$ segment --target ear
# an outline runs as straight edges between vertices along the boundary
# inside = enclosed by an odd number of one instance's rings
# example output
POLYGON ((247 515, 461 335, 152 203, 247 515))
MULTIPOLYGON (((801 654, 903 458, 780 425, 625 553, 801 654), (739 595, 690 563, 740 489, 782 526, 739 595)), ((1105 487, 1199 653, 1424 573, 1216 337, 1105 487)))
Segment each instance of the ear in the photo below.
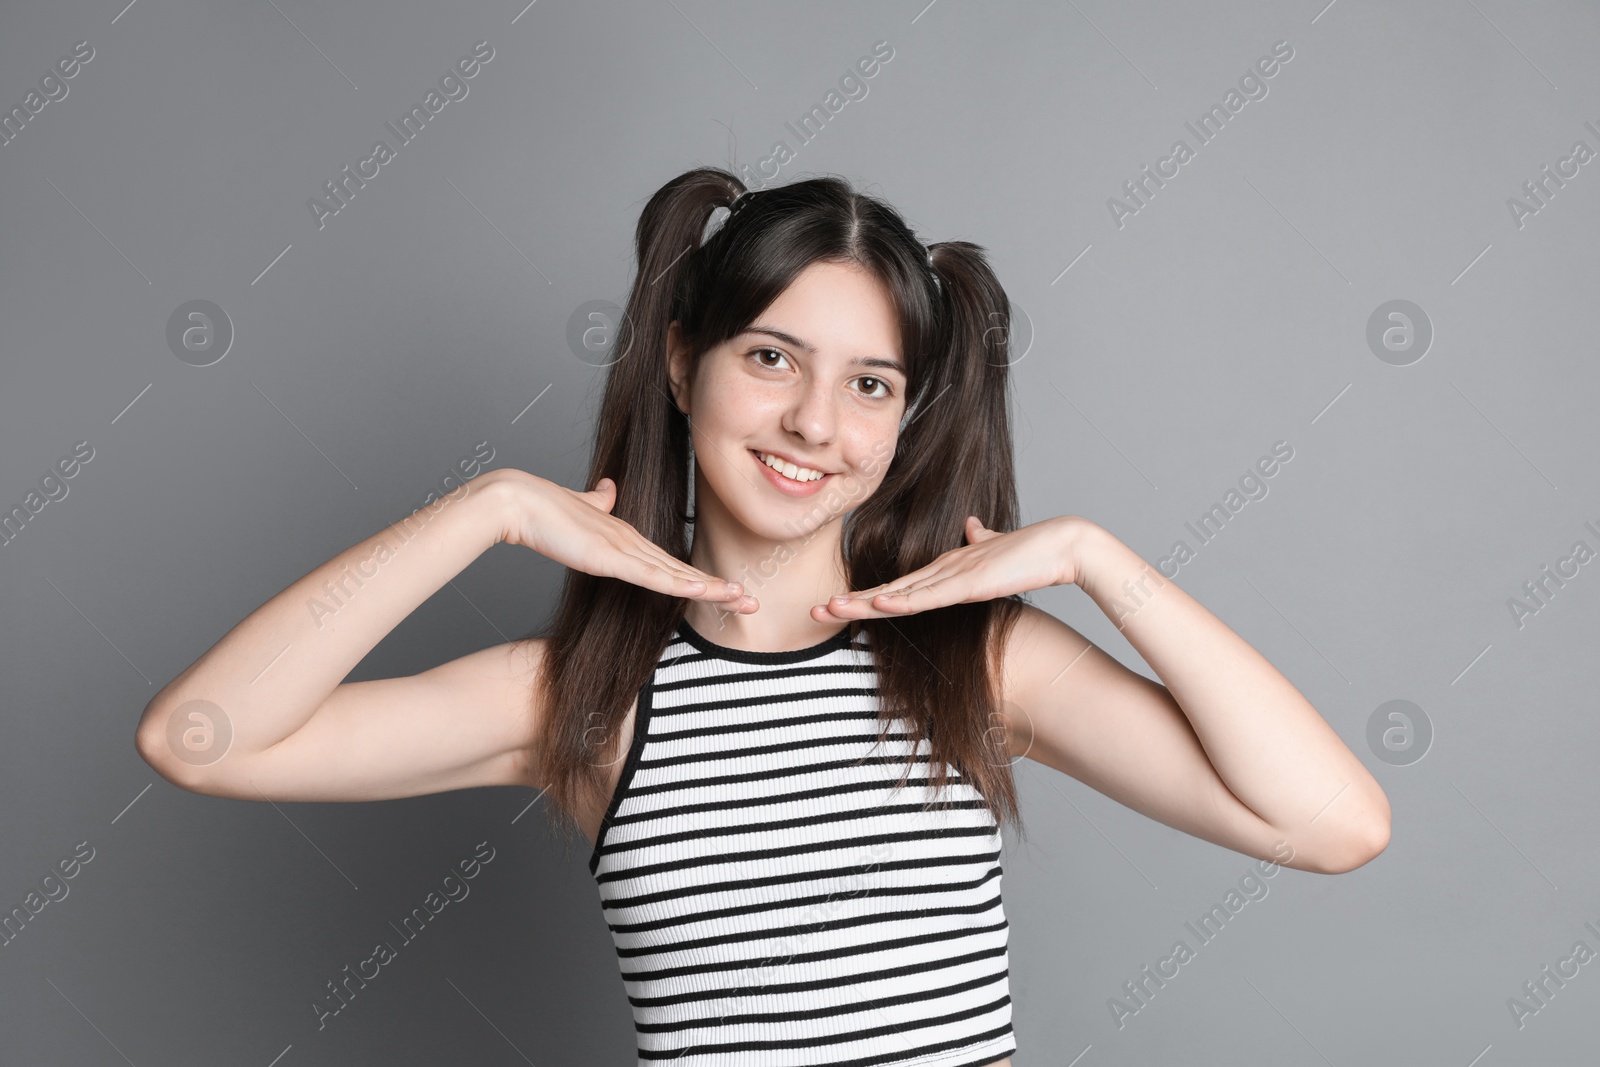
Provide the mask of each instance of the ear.
POLYGON ((683 343, 681 330, 678 322, 674 320, 669 324, 667 341, 668 349, 668 368, 669 386, 675 403, 682 414, 689 415, 687 377, 690 363, 689 354, 683 343))

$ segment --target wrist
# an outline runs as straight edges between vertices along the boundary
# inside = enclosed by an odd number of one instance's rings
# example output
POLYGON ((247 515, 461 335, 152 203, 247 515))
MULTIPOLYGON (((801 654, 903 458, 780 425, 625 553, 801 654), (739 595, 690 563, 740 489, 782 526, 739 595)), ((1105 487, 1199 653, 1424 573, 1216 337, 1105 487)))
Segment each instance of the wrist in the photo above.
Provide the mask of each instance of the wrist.
POLYGON ((1060 550, 1062 562, 1062 580, 1056 584, 1073 584, 1083 587, 1087 578, 1103 560, 1110 535, 1103 527, 1081 516, 1069 515, 1057 519, 1060 529, 1060 550))
POLYGON ((466 484, 478 487, 480 509, 488 526, 492 544, 499 544, 520 528, 529 504, 533 482, 537 481, 536 477, 520 469, 507 467, 485 472, 466 484))

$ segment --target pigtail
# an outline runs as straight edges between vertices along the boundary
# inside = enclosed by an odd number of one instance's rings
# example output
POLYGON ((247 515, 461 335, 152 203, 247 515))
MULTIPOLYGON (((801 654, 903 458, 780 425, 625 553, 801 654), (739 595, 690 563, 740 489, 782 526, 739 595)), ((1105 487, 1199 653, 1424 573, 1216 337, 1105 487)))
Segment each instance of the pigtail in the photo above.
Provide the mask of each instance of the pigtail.
MULTIPOLYGON (((965 516, 976 515, 990 530, 1014 531, 1020 523, 1009 413, 1010 303, 979 245, 950 240, 930 247, 929 296, 936 308, 938 358, 932 359, 907 408, 894 463, 882 486, 847 521, 845 535, 852 588, 863 589, 890 582, 965 544, 965 516)), ((930 774, 941 783, 953 767, 989 800, 998 819, 1022 822, 1002 729, 998 671, 1005 637, 1026 603, 1018 596, 971 604, 958 604, 901 618, 864 621, 878 654, 884 720, 901 718, 930 740, 930 774), (985 656, 963 654, 975 637, 983 639, 985 656)))
MULTIPOLYGON (((688 171, 657 190, 642 211, 634 233, 637 269, 617 334, 598 415, 595 443, 584 489, 591 492, 601 478, 611 477, 619 487, 613 513, 677 559, 688 559, 689 423, 674 403, 668 380, 667 326, 677 316, 684 277, 715 210, 727 207, 744 189, 735 176, 706 167, 688 171)), ((573 826, 569 816, 582 796, 602 791, 605 772, 624 756, 620 746, 622 721, 659 656, 662 638, 683 616, 685 601, 628 582, 567 568, 552 623, 543 629, 547 644, 539 680, 548 723, 536 757, 551 803, 546 810, 553 828, 570 834, 573 826)))

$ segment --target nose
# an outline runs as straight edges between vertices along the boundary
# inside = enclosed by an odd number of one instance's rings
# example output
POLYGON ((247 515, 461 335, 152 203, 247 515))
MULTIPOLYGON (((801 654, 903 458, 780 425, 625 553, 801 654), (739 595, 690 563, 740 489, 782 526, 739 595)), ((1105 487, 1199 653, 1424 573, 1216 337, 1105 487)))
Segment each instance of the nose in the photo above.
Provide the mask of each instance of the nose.
POLYGON ((829 383, 819 377, 813 377, 797 390, 792 402, 784 414, 783 425, 786 430, 796 434, 814 446, 830 445, 836 432, 837 417, 835 396, 829 383))

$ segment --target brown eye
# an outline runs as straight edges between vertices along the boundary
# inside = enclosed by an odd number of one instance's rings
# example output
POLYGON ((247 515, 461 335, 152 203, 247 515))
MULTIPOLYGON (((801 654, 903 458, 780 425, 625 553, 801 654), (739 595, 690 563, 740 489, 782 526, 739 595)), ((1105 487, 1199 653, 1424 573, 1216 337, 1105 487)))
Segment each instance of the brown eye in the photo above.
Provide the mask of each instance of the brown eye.
POLYGON ((868 393, 875 398, 886 398, 893 395, 893 391, 886 380, 870 376, 857 379, 862 382, 870 383, 874 386, 880 386, 884 389, 881 393, 873 392, 868 393))
POLYGON ((764 353, 776 356, 780 359, 786 359, 783 353, 777 349, 769 348, 760 348, 753 351, 751 355, 757 362, 761 366, 770 369, 778 369, 776 364, 764 362, 761 357, 764 353))

